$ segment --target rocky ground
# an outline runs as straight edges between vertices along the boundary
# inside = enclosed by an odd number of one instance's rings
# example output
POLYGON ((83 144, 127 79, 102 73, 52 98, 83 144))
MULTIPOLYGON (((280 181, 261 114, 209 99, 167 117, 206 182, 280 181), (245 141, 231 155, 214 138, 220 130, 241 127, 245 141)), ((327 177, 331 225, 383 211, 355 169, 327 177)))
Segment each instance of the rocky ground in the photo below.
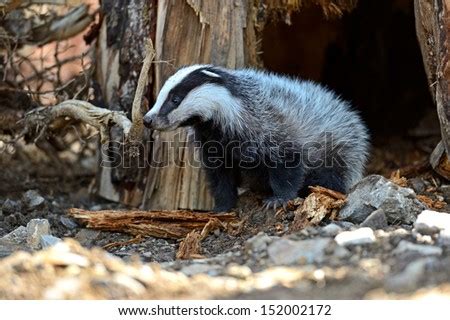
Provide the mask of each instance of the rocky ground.
POLYGON ((94 197, 87 192, 93 174, 85 173, 62 177, 46 169, 47 175, 43 176, 37 165, 32 169, 12 167, 0 172, 0 299, 29 298, 188 298, 297 299, 414 298, 441 295, 450 296, 450 213, 450 186, 430 172, 408 179, 393 175, 392 180, 376 175, 369 176, 359 183, 339 206, 333 206, 338 200, 327 197, 325 208, 320 206, 319 198, 311 198, 299 203, 288 211, 275 213, 262 210, 259 199, 253 195, 245 194, 241 197, 238 214, 243 226, 237 234, 216 230, 201 242, 201 259, 177 260, 175 256, 179 246, 178 240, 148 237, 137 243, 123 244, 104 250, 104 245, 132 240, 130 235, 88 229, 67 214, 67 209, 75 207, 92 210, 109 209, 128 209, 94 197), (319 219, 308 215, 312 207, 328 211, 319 219))

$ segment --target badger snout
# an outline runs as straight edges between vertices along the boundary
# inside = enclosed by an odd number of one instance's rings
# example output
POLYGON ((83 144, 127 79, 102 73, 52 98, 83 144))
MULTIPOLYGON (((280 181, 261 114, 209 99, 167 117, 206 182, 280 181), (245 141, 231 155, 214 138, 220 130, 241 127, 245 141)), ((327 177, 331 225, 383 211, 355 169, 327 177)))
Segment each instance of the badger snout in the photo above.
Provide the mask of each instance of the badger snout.
POLYGON ((148 113, 144 116, 143 121, 144 125, 148 128, 153 130, 164 131, 170 131, 175 129, 179 126, 178 125, 177 123, 171 123, 168 118, 167 116, 162 116, 158 114, 154 114, 148 113))
POLYGON ((152 124, 154 119, 153 119, 154 117, 152 115, 146 114, 143 119, 143 122, 146 127, 150 129, 153 129, 152 124))

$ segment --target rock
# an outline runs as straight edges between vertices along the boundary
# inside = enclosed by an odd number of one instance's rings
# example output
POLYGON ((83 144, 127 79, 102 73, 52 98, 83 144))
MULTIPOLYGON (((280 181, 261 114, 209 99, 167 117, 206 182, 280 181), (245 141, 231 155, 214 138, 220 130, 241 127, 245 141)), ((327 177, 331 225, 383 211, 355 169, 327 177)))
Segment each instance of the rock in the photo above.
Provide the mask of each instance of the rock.
POLYGON ((265 233, 263 232, 259 232, 258 234, 247 240, 245 246, 247 250, 247 251, 256 252, 261 252, 266 250, 268 245, 272 240, 272 238, 265 233))
POLYGON ((341 210, 339 215, 341 219, 347 220, 356 223, 361 223, 375 210, 380 209, 384 210, 388 223, 395 224, 403 223, 410 224, 414 223, 418 214, 425 209, 425 205, 416 199, 416 195, 412 189, 401 187, 387 179, 379 175, 370 175, 362 180, 356 185, 352 189, 348 195, 346 204, 341 210))
POLYGON ((348 258, 351 254, 351 252, 349 250, 342 246, 336 246, 335 250, 334 251, 333 255, 339 259, 341 259, 348 258))
POLYGON ((22 208, 21 203, 17 201, 9 200, 11 199, 6 199, 3 204, 1 209, 4 216, 8 215, 13 214, 16 212, 20 212, 22 208))
POLYGON ((53 235, 42 235, 40 238, 40 242, 42 249, 50 247, 62 241, 60 238, 52 236, 53 235))
POLYGON ((441 230, 439 235, 438 240, 439 244, 447 246, 450 246, 450 229, 444 229, 446 230, 441 230))
POLYGON ((9 215, 5 217, 4 218, 4 224, 8 226, 13 226, 17 225, 17 217, 14 215, 9 215))
POLYGON ((50 234, 50 225, 47 219, 33 219, 28 222, 27 227, 27 244, 33 249, 40 249, 41 240, 41 236, 50 234))
POLYGON ((61 224, 62 224, 67 228, 71 230, 72 230, 78 227, 78 225, 76 221, 70 218, 65 216, 61 216, 60 219, 61 224))
POLYGON ((321 235, 329 237, 334 237, 342 231, 342 228, 336 224, 334 223, 332 223, 326 226, 321 229, 321 235))
POLYGON ((426 185, 422 178, 415 177, 417 178, 412 178, 408 180, 408 183, 413 190, 414 190, 416 194, 420 194, 425 191, 427 186, 426 185))
POLYGON ((251 277, 252 275, 252 271, 248 266, 235 264, 234 263, 229 265, 225 271, 228 276, 230 276, 241 279, 245 279, 251 277))
POLYGON ((436 257, 428 257, 416 260, 407 265, 403 271, 396 275, 390 277, 386 279, 385 283, 385 287, 387 291, 402 292, 406 292, 411 291, 417 289, 420 280, 421 280, 425 273, 427 266, 436 263, 436 257))
POLYGON ((45 199, 35 190, 28 190, 23 196, 23 200, 26 206, 30 209, 35 209, 41 206, 45 203, 45 199))
POLYGON ((393 254, 400 255, 406 253, 417 253, 421 255, 427 256, 428 255, 435 255, 439 256, 442 255, 443 250, 439 247, 430 245, 416 244, 410 242, 405 240, 401 240, 397 247, 393 250, 393 254))
POLYGON ((334 223, 345 230, 349 230, 355 227, 355 224, 351 222, 347 221, 337 221, 334 223))
POLYGON ((339 234, 335 237, 335 241, 340 245, 344 246, 353 245, 361 245, 370 244, 376 241, 376 239, 373 230, 370 228, 366 227, 362 228, 352 231, 346 231, 339 234))
POLYGON ((288 265, 296 263, 305 263, 309 264, 323 261, 325 255, 325 251, 332 241, 327 238, 318 238, 299 241, 295 241, 284 238, 281 238, 270 244, 268 248, 268 255, 271 260, 278 265, 288 265))
POLYGON ((439 232, 445 230, 450 230, 450 214, 446 213, 429 210, 424 210, 419 215, 414 225, 415 230, 423 234, 431 235, 439 232))
POLYGON ((200 273, 207 274, 211 276, 217 275, 222 268, 220 265, 213 264, 195 263, 183 267, 180 271, 186 275, 188 276, 192 276, 200 273))
POLYGON ((385 213, 383 209, 379 209, 374 211, 361 223, 361 227, 368 227, 374 230, 383 229, 387 227, 388 225, 387 219, 385 213))
POLYGON ((21 226, 16 229, 1 238, 0 239, 0 258, 8 256, 16 251, 20 250, 24 250, 29 251, 29 250, 26 244, 27 230, 25 226, 21 226))
POLYGON ((22 244, 26 243, 27 233, 27 228, 23 226, 19 226, 19 227, 7 234, 1 238, 0 239, 1 240, 14 242, 18 244, 22 244))
POLYGON ((93 245, 95 241, 99 236, 101 231, 89 229, 82 229, 75 235, 75 239, 83 246, 89 247, 93 245))

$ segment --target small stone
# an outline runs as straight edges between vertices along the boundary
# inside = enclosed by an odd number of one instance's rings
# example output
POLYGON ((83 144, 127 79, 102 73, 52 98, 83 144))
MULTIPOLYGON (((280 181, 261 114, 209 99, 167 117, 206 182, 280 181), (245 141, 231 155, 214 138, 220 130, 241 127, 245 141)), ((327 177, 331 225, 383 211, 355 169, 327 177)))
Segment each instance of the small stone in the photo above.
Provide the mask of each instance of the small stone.
POLYGON ((19 226, 19 227, 2 237, 1 240, 10 241, 18 244, 22 244, 26 242, 27 234, 27 228, 23 226, 19 226))
POLYGON ((345 230, 349 230, 355 227, 355 224, 351 222, 345 221, 336 221, 335 224, 341 227, 341 228, 345 230))
POLYGON ((11 199, 6 199, 3 204, 2 207, 2 211, 4 216, 8 215, 13 214, 16 212, 20 212, 22 208, 21 207, 21 203, 17 201, 9 200, 11 199))
POLYGON ((78 226, 77 222, 70 218, 65 216, 61 216, 60 219, 61 224, 62 224, 67 228, 71 230, 76 229, 78 226))
POLYGON ((75 235, 75 239, 83 246, 89 247, 93 245, 95 241, 99 236, 101 231, 89 229, 82 229, 75 235))
POLYGON ((37 208, 41 206, 45 203, 45 199, 35 190, 28 190, 23 196, 23 200, 26 205, 29 209, 33 209, 37 208))
POLYGON ((407 265, 405 269, 400 273, 386 279, 385 286, 386 290, 390 291, 399 292, 408 292, 416 289, 420 281, 424 275, 427 267, 436 263, 436 257, 426 257, 414 261, 407 265))
POLYGON ((427 187, 425 183, 422 178, 412 178, 408 180, 408 182, 409 186, 414 190, 416 194, 420 194, 425 191, 426 187, 427 187))
POLYGON ((361 223, 361 227, 368 227, 374 230, 383 229, 387 227, 388 225, 387 219, 385 213, 383 209, 379 209, 374 211, 361 223))
POLYGON ((20 250, 24 250, 29 251, 28 246, 27 248, 26 243, 27 229, 23 226, 21 226, 4 236, 0 238, 0 258, 8 256, 16 251, 20 250))
POLYGON ((30 247, 35 250, 40 248, 41 238, 41 236, 50 234, 50 225, 47 219, 33 219, 28 222, 27 227, 27 242, 30 247))
POLYGON ((42 249, 50 247, 62 241, 60 238, 55 237, 51 235, 42 235, 40 239, 40 242, 42 249))
POLYGON ((252 271, 248 266, 235 264, 232 264, 228 266, 226 270, 226 274, 233 277, 241 279, 245 279, 251 276, 252 275, 252 271))
POLYGON ((342 246, 336 246, 336 247, 333 254, 336 257, 340 259, 348 258, 351 254, 351 252, 349 250, 342 246))
POLYGON ((445 229, 440 231, 438 239, 438 243, 445 246, 450 246, 450 229, 445 229))
POLYGON ((4 224, 8 226, 15 226, 17 223, 17 217, 14 215, 11 215, 4 217, 4 224))
POLYGON ((326 226, 321 229, 321 235, 329 237, 334 237, 342 231, 342 228, 337 225, 338 224, 332 223, 326 226))
POLYGON ((269 245, 268 250, 269 258, 278 265, 288 265, 296 263, 305 263, 309 264, 323 261, 325 255, 325 251, 332 241, 328 238, 318 238, 299 241, 295 241, 285 238, 281 238, 269 245))
POLYGON ((410 242, 403 239, 393 251, 393 254, 397 255, 401 255, 401 254, 413 252, 422 255, 426 256, 430 255, 434 255, 441 256, 443 251, 442 248, 430 245, 416 244, 410 242))
POLYGON ((211 276, 213 276, 217 275, 222 268, 220 265, 211 264, 195 263, 183 267, 180 271, 186 275, 188 276, 192 276, 198 274, 207 274, 211 276))
POLYGON ((353 231, 346 231, 339 234, 335 237, 335 241, 340 245, 344 246, 355 245, 362 245, 374 243, 376 240, 373 230, 370 228, 366 227, 364 228, 357 229, 353 231))
POLYGON ((414 225, 415 230, 423 234, 430 235, 438 233, 442 230, 450 230, 450 214, 446 213, 429 210, 424 210, 419 215, 414 225))
POLYGON ((245 246, 247 250, 247 251, 256 252, 261 252, 267 249, 268 244, 272 241, 272 238, 265 233, 263 232, 259 232, 259 233, 246 241, 245 246))
POLYGON ((339 214, 342 219, 356 223, 362 223, 374 210, 383 209, 389 223, 394 224, 404 223, 409 224, 413 224, 418 214, 426 208, 416 197, 416 195, 412 189, 401 187, 389 180, 379 175, 370 175, 362 180, 352 188, 348 195, 346 204, 341 210, 339 214))

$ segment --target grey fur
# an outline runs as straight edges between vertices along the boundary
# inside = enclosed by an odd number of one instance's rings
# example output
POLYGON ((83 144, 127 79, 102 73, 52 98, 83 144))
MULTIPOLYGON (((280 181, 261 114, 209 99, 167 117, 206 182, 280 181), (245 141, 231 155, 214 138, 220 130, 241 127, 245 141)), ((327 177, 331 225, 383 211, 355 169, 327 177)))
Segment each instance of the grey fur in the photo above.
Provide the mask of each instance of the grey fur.
POLYGON ((349 103, 340 99, 335 93, 314 82, 295 79, 262 71, 251 69, 232 70, 209 65, 197 65, 181 69, 170 78, 166 87, 162 89, 165 93, 158 98, 154 109, 146 115, 147 119, 152 118, 153 123, 159 123, 157 129, 163 130, 168 129, 172 130, 189 118, 197 116, 204 122, 211 121, 221 132, 226 141, 235 140, 251 142, 260 158, 270 156, 277 161, 283 163, 283 150, 276 148, 287 142, 291 143, 289 150, 298 151, 304 158, 305 151, 304 147, 312 144, 313 148, 307 149, 308 159, 304 165, 305 172, 318 169, 308 166, 313 162, 337 152, 345 163, 345 169, 340 168, 345 192, 362 178, 364 167, 368 157, 369 141, 368 132, 358 113, 352 110, 349 103), (176 111, 172 111, 163 122, 159 121, 159 109, 165 102, 171 89, 188 79, 190 75, 200 70, 206 75, 223 78, 223 83, 209 83, 198 86, 186 95, 176 111), (326 143, 327 137, 333 139, 333 144, 326 143), (331 145, 339 148, 331 150, 331 145))

